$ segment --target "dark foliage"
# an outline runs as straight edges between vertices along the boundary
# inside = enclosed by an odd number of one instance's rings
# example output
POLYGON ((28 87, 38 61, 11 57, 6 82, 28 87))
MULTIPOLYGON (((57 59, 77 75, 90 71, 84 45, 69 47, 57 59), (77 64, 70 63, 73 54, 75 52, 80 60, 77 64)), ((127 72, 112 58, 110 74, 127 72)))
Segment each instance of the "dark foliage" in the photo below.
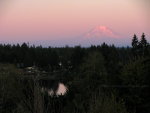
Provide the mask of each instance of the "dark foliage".
POLYGON ((83 48, 79 46, 74 47, 50 48, 43 48, 42 46, 34 47, 36 46, 31 46, 27 43, 24 43, 21 45, 0 44, 0 109, 1 113, 70 113, 150 113, 150 77, 149 73, 150 65, 150 47, 148 42, 144 33, 143 33, 140 40, 134 35, 131 43, 132 47, 126 47, 118 48, 113 45, 108 45, 104 43, 98 46, 92 46, 88 48, 83 48), (57 95, 57 90, 60 82, 67 86, 67 93, 64 95, 57 95), (53 95, 49 96, 51 91, 53 91, 53 95), (26 70, 31 69, 33 70, 26 70))

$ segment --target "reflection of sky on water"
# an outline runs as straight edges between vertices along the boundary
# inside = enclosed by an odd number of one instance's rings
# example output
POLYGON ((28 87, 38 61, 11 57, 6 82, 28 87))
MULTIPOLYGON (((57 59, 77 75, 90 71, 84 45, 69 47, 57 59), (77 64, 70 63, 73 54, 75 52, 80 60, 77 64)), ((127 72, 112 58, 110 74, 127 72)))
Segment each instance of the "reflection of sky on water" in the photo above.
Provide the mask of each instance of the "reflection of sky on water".
MULTIPOLYGON (((63 83, 59 83, 58 90, 57 88, 56 94, 57 96, 61 95, 65 95, 66 91, 67 93, 67 88, 63 83)), ((54 95, 54 90, 52 89, 42 88, 42 90, 40 91, 44 92, 48 92, 49 97, 50 96, 54 95)))
POLYGON ((59 82, 59 86, 58 89, 56 93, 58 95, 63 95, 67 92, 67 88, 64 84, 60 83, 59 82))

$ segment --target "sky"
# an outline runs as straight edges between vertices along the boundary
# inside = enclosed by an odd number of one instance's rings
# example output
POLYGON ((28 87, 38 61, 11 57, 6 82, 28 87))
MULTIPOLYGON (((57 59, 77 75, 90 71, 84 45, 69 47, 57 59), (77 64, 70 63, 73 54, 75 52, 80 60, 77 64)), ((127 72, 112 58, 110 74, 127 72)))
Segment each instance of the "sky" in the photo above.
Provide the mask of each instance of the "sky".
MULTIPOLYGON (((140 37, 143 32, 146 34, 148 40, 150 40, 150 13, 147 11, 150 11, 150 4, 149 0, 0 0, 0 41, 3 42, 3 41, 16 42, 16 43, 22 41, 28 42, 47 41, 54 41, 54 45, 65 44, 69 45, 69 41, 74 40, 78 41, 74 38, 82 38, 82 36, 91 30, 98 26, 104 26, 111 29, 115 32, 119 34, 120 38, 123 40, 130 40, 134 33, 140 37), (64 42, 67 38, 68 42, 64 42)), ((124 43, 120 42, 122 44, 124 43)))

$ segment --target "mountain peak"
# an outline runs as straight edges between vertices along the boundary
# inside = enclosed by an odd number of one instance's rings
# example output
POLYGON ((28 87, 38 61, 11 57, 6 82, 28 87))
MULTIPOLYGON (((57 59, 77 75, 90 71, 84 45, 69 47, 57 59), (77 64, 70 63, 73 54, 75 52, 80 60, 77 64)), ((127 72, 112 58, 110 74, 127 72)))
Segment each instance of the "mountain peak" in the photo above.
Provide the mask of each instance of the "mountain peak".
POLYGON ((105 26, 96 26, 96 27, 92 29, 92 30, 87 33, 86 32, 85 38, 118 38, 119 37, 114 31, 109 28, 105 26))

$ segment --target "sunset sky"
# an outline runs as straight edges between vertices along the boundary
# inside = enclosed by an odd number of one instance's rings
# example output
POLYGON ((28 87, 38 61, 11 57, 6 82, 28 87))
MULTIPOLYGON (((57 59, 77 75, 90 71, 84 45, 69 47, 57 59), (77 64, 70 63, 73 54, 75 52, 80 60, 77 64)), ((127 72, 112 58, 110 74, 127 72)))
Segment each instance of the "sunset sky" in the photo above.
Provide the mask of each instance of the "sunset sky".
MULTIPOLYGON (((71 40, 72 38, 79 37, 86 33, 97 26, 105 26, 109 28, 115 32, 119 34, 120 38, 125 38, 130 41, 132 36, 135 32, 139 37, 144 31, 149 41, 150 39, 150 8, 149 9, 150 4, 149 0, 0 0, 0 41, 7 41, 11 42, 12 41, 16 42, 24 41, 28 42, 33 41, 43 40, 47 41, 56 40, 63 41, 63 40, 67 39, 71 40)), ((55 42, 57 46, 57 41, 55 42)))

